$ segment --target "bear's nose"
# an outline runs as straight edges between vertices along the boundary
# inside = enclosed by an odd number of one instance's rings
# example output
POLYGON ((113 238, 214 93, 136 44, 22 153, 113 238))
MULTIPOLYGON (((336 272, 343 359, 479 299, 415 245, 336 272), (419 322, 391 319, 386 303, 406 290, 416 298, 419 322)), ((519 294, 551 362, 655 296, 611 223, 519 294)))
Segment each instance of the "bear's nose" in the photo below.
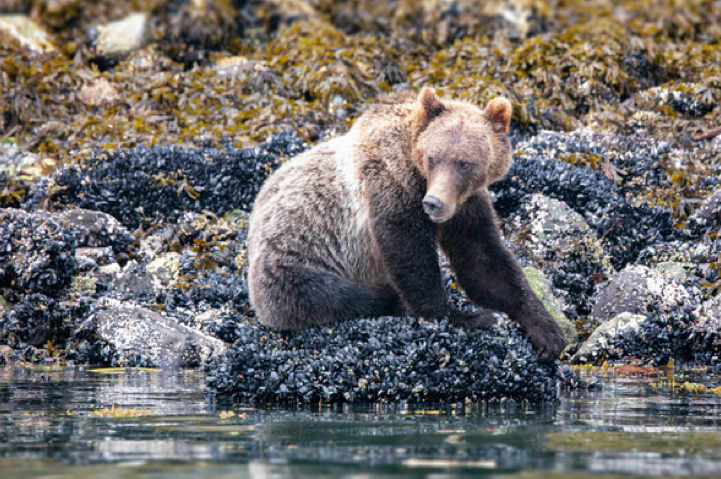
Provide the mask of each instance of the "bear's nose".
POLYGON ((440 212, 444 205, 442 201, 438 198, 430 195, 426 195, 422 202, 424 209, 427 214, 435 215, 440 212))

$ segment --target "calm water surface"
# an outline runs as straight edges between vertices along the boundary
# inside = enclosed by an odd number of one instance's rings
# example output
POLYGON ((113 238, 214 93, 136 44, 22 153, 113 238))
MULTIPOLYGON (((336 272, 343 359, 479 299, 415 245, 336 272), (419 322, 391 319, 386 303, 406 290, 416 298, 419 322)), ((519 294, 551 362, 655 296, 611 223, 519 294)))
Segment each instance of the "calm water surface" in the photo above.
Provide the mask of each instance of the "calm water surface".
MULTIPOLYGON (((74 368, 56 371, 41 371, 15 366, 0 370, 0 477, 5 478, 202 478, 425 478, 486 477, 509 478, 566 478, 632 476, 645 477, 721 477, 721 399, 718 395, 676 392, 651 387, 652 379, 605 379, 603 390, 564 393, 560 404, 554 407, 513 407, 442 409, 427 407, 316 407, 309 409, 258 409, 208 400, 203 392, 203 379, 200 373, 143 372, 107 375, 74 368), (150 416, 119 418, 90 416, 93 411, 114 407, 121 409, 150 409, 150 416), (230 410, 237 416, 223 419, 219 413, 230 410)), ((689 379, 713 387, 719 386, 719 378, 698 376, 689 379)))

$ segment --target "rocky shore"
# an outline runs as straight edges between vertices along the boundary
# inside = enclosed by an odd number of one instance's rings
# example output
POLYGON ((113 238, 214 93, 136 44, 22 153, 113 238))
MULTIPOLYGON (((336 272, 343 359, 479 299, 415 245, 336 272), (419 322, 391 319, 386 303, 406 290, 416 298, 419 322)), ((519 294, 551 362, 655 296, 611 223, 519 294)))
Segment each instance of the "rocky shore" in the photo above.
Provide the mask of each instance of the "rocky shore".
MULTIPOLYGON (((573 1, 553 11, 521 2, 499 2, 482 9, 472 2, 431 2, 401 18, 370 1, 364 17, 354 2, 294 1, 239 2, 177 1, 134 2, 137 14, 128 16, 100 1, 92 10, 76 9, 85 1, 41 2, 30 12, 21 2, 0 12, 0 272, 0 361, 206 368, 208 392, 255 403, 554 401, 558 388, 580 386, 570 365, 640 364, 658 367, 670 363, 720 368, 721 287, 721 146, 712 129, 719 124, 721 91, 712 76, 721 58, 711 20, 686 29, 672 23, 675 15, 658 6, 641 11, 626 1, 609 14, 596 13, 612 34, 603 36, 573 1), (285 160, 345 130, 381 94, 429 84, 447 95, 482 103, 501 93, 513 101, 514 164, 507 178, 493 186, 494 202, 506 241, 522 263, 533 288, 563 329, 570 346, 556 363, 540 364, 523 332, 502 315, 494 329, 466 332, 442 322, 405 318, 364 319, 291 334, 276 333, 256 322, 249 304, 245 270, 247 218, 262 182, 285 160), (646 17, 656 30, 639 26, 646 17), (679 58, 695 59, 682 68, 679 58), (210 23, 197 22, 202 12, 210 23)), ((447 290, 461 308, 469 306, 442 258, 447 290)), ((716 7, 692 4, 684 12, 716 7)))

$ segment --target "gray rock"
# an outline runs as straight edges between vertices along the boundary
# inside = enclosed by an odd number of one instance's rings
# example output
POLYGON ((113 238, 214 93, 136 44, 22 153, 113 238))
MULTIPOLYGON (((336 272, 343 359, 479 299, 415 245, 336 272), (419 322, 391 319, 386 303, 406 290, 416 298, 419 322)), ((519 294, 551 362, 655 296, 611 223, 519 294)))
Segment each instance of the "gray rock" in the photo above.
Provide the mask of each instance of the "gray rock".
POLYGON ((84 247, 82 248, 77 248, 75 252, 75 259, 79 270, 84 272, 91 271, 103 266, 115 263, 115 257, 111 247, 84 247))
POLYGON ((123 302, 113 299, 102 299, 98 305, 98 309, 94 314, 92 319, 96 324, 98 333, 102 339, 112 345, 117 351, 117 362, 122 365, 129 358, 143 357, 142 363, 152 367, 171 368, 194 366, 207 363, 213 354, 222 354, 226 349, 226 345, 220 340, 213 338, 158 313, 129 302, 123 302))
POLYGON ((132 13, 122 19, 98 27, 99 35, 97 39, 97 52, 102 55, 123 56, 133 50, 139 49, 143 47, 149 38, 150 34, 149 16, 145 13, 132 13))
POLYGON ((691 328, 695 333, 695 339, 700 349, 721 352, 721 297, 717 296, 705 301, 694 310, 693 314, 696 319, 691 328))
POLYGON ((721 190, 718 190, 703 201, 693 216, 704 220, 721 219, 721 190))
POLYGON ((527 267, 523 271, 532 289, 561 328, 568 343, 568 348, 573 348, 577 346, 579 341, 579 337, 574 325, 565 317, 561 300, 557 299, 552 293, 549 281, 541 271, 535 268, 527 267))
POLYGON ((71 208, 54 215, 55 219, 65 226, 74 230, 78 239, 78 245, 82 247, 100 247, 112 245, 121 248, 131 243, 134 239, 125 226, 112 216, 104 212, 75 208, 71 208))
POLYGON ((49 34, 42 28, 25 15, 0 15, 0 37, 5 37, 17 41, 22 45, 33 51, 41 53, 56 50, 49 34))
POLYGON ((565 303, 585 315, 592 307, 591 298, 594 293, 595 284, 605 281, 613 275, 614 271, 601 243, 582 216, 574 211, 562 201, 552 199, 540 194, 534 194, 525 200, 519 212, 512 221, 507 222, 504 227, 508 239, 519 250, 520 254, 529 259, 531 265, 543 270, 553 282, 556 294, 563 298, 565 303))
MULTIPOLYGON (((564 202, 536 193, 524 206, 530 218, 530 224, 526 230, 526 247, 538 261, 548 261, 549 252, 553 253, 552 266, 563 267, 563 261, 572 257, 581 257, 587 262, 594 265, 598 265, 608 274, 612 273, 612 268, 604 253, 603 248, 593 231, 589 228, 583 217, 574 211, 564 202)), ((525 228, 519 227, 519 232, 525 228)))
POLYGON ((603 350, 609 347, 608 337, 614 337, 621 332, 627 333, 633 331, 638 331, 638 328, 647 320, 647 316, 625 312, 616 316, 610 320, 599 326, 571 359, 571 364, 582 364, 590 361, 595 364, 595 359, 601 354, 603 350))
POLYGON ((613 277, 599 295, 592 312, 592 318, 601 323, 605 322, 619 314, 625 312, 636 314, 642 314, 648 312, 647 307, 652 306, 654 310, 662 312, 669 312, 689 300, 689 292, 682 286, 675 283, 658 271, 641 265, 634 265, 627 267, 613 277))
POLYGON ((126 294, 130 294, 136 296, 151 296, 157 294, 158 290, 152 276, 146 273, 144 269, 134 261, 130 261, 125 267, 122 272, 118 277, 115 287, 115 291, 126 294))

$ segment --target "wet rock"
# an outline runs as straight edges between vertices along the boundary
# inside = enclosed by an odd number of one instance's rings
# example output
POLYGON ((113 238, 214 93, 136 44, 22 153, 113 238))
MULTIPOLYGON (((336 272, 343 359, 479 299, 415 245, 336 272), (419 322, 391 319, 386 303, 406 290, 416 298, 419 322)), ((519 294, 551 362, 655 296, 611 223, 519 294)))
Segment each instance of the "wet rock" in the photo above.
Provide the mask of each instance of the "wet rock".
POLYGON ((66 341, 71 337, 77 321, 81 321, 87 315, 89 310, 88 303, 83 301, 58 301, 43 294, 37 293, 31 293, 24 296, 22 300, 15 304, 12 310, 4 314, 0 314, 0 343, 21 349, 28 345, 38 347, 46 345, 48 341, 60 348, 67 346, 66 341))
POLYGON ((592 334, 585 343, 583 343, 571 360, 571 364, 583 364, 587 362, 597 363, 603 356, 604 350, 608 350, 611 343, 608 337, 614 337, 621 333, 626 335, 632 333, 637 332, 642 324, 648 320, 647 315, 634 314, 625 312, 618 315, 599 326, 592 334))
POLYGON ((113 85, 105 79, 101 79, 90 85, 84 85, 77 94, 78 99, 87 105, 92 106, 114 105, 120 98, 119 94, 113 85))
POLYGON ((152 297, 158 293, 158 289, 151 275, 147 274, 144 267, 134 261, 130 261, 123 269, 122 273, 118 275, 117 281, 115 285, 115 289, 118 293, 131 295, 132 297, 143 298, 152 297))
POLYGON ((593 294, 595 285, 609 278, 613 274, 613 269, 601 243, 581 215, 572 210, 566 203, 540 194, 534 194, 524 201, 519 212, 506 225, 509 240, 521 249, 531 262, 549 272, 554 286, 567 303, 571 305, 570 313, 574 315, 587 315, 590 309, 590 298, 593 294))
POLYGON ((109 299, 102 299, 91 319, 96 323, 98 333, 102 339, 114 347, 113 365, 159 367, 163 368, 194 367, 207 363, 212 354, 222 354, 226 349, 226 345, 221 341, 201 333, 159 313, 139 306, 133 303, 109 299))
POLYGON ((130 244, 136 240, 121 223, 110 215, 99 211, 77 208, 69 208, 56 215, 58 221, 65 226, 75 230, 78 247, 111 247, 116 255, 125 254, 130 244))
POLYGON ((249 60, 248 58, 241 56, 233 56, 231 57, 222 57, 216 60, 212 68, 219 76, 236 76, 242 74, 249 75, 258 74, 258 73, 270 70, 265 62, 256 60, 249 60))
POLYGON ((592 316, 596 321, 603 323, 623 312, 642 314, 649 312, 670 312, 686 302, 689 298, 689 294, 682 285, 676 284, 657 271, 641 265, 636 265, 628 267, 616 274, 600 293, 593 309, 592 316))
POLYGON ((698 349, 702 351, 711 351, 716 353, 721 352, 721 297, 717 296, 708 299, 698 306, 693 312, 695 320, 691 328, 693 332, 693 337, 698 345, 698 349))
POLYGON ((47 32, 25 15, 0 15, 0 39, 4 38, 11 41, 14 40, 33 51, 40 53, 53 51, 55 48, 50 36, 47 32))
POLYGON ((179 253, 171 252, 158 257, 145 267, 146 272, 153 277, 158 279, 163 286, 167 286, 177 279, 180 266, 180 261, 182 257, 179 253))
POLYGON ((96 42, 96 50, 99 55, 106 56, 116 56, 121 57, 134 50, 140 49, 144 46, 150 35, 150 27, 148 17, 146 13, 132 13, 122 19, 97 27, 99 33, 96 42))
POLYGON ((115 257, 111 247, 101 247, 89 248, 87 247, 77 248, 75 252, 75 258, 79 271, 85 272, 94 270, 100 266, 105 266, 115 263, 115 257))
POLYGON ((17 294, 40 293, 50 296, 55 295, 70 284, 75 273, 76 266, 74 254, 76 244, 74 232, 46 215, 30 213, 15 209, 0 209, 0 284, 0 288, 8 288, 17 294))
POLYGON ((238 339, 222 355, 216 356, 206 368, 209 375, 206 391, 231 396, 240 402, 273 403, 376 403, 380 402, 445 403, 511 400, 518 402, 553 402, 557 396, 557 388, 566 382, 559 369, 560 362, 542 364, 524 333, 513 322, 502 318, 495 328, 467 331, 450 326, 447 321, 424 321, 411 318, 387 318, 363 319, 316 327, 292 334, 274 332, 256 321, 238 321, 236 334, 238 339))
POLYGON ((575 326, 564 316, 562 303, 553 295, 549 281, 541 271, 535 268, 529 267, 525 267, 523 271, 533 291, 543 303, 546 308, 556 321, 563 331, 569 349, 573 348, 578 344, 579 338, 575 326))
POLYGON ((716 261, 721 253, 721 242, 717 241, 696 241, 692 242, 679 240, 674 241, 653 243, 641 251, 638 259, 640 263, 650 267, 656 267, 660 264, 665 263, 680 263, 686 265, 702 265, 716 261))
MULTIPOLYGON (((637 261, 642 250, 656 243, 689 240, 689 232, 674 227, 674 220, 670 212, 662 208, 650 206, 645 201, 638 201, 638 197, 654 193, 660 187, 670 187, 671 178, 658 166, 668 152, 668 146, 654 140, 641 143, 632 138, 606 136, 591 132, 558 133, 544 132, 539 135, 517 144, 517 152, 507 178, 491 186, 496 195, 494 205, 501 217, 512 221, 525 200, 531 195, 541 192, 546 196, 562 201, 583 217, 599 239, 614 269, 619 270, 637 261), (581 165, 593 158, 604 160, 597 171, 581 165)), ((555 286, 556 280, 550 272, 546 272, 555 286)))

